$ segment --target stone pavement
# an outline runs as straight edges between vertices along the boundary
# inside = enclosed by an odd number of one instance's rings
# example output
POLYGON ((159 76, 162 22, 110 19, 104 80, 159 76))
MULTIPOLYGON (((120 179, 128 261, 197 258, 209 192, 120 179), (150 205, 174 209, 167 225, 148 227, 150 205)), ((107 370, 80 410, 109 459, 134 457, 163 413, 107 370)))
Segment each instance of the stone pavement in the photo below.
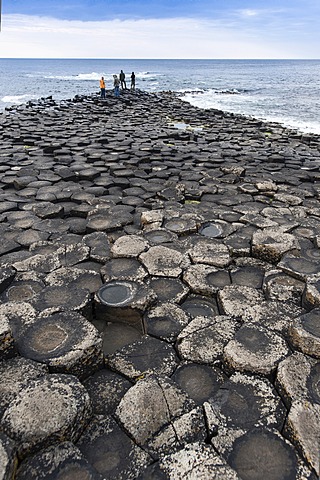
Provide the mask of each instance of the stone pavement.
POLYGON ((320 382, 320 137, 287 130, 279 125, 212 110, 196 109, 171 92, 127 92, 117 99, 109 91, 104 102, 95 93, 57 103, 51 97, 9 109, 0 116, 0 360, 0 478, 24 480, 43 479, 94 479, 253 480, 316 479, 320 475, 319 460, 320 382))

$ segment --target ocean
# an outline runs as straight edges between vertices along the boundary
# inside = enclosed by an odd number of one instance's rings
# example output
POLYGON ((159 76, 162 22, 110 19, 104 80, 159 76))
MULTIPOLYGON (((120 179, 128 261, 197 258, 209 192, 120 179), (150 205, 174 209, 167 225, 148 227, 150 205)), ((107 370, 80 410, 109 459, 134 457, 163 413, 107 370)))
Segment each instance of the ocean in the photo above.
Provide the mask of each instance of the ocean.
POLYGON ((320 134, 320 60, 161 60, 43 59, 0 59, 0 112, 9 106, 52 95, 55 100, 71 99, 77 94, 91 94, 99 91, 99 78, 105 76, 107 89, 112 89, 112 74, 124 71, 129 85, 131 72, 134 71, 136 76, 136 88, 150 92, 169 90, 180 92, 184 100, 205 109, 213 108, 279 123, 285 126, 304 132, 320 134))

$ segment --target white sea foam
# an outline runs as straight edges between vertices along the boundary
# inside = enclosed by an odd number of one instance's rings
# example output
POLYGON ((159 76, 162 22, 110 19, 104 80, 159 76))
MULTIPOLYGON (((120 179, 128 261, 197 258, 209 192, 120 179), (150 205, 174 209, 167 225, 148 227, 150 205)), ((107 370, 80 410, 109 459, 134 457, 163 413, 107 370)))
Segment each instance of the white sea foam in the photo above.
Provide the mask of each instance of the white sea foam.
MULTIPOLYGON (((306 133, 320 134, 320 124, 316 121, 306 121, 295 119, 286 115, 276 114, 266 110, 262 109, 260 105, 264 101, 263 97, 255 97, 245 93, 241 93, 237 91, 233 92, 226 90, 219 91, 211 90, 204 91, 199 89, 199 91, 193 90, 189 92, 186 89, 181 99, 197 107, 205 109, 219 109, 224 111, 247 116, 251 116, 264 121, 278 123, 286 127, 306 133), (260 114, 264 111, 263 115, 260 114)), ((274 103, 273 106, 281 109, 281 104, 274 103)))
POLYGON ((39 98, 38 97, 34 95, 26 94, 22 94, 24 95, 7 95, 1 98, 1 101, 5 103, 16 104, 22 103, 28 100, 35 99, 39 98))
MULTIPOLYGON (((49 75, 43 72, 38 72, 31 74, 26 74, 26 77, 31 78, 40 78, 57 80, 74 81, 96 81, 100 80, 101 76, 112 79, 114 73, 118 74, 118 72, 107 72, 109 73, 102 72, 80 73, 73 75, 49 75)), ((165 75, 158 73, 153 73, 146 71, 148 72, 139 72, 135 73, 136 79, 154 81, 158 79, 157 78, 165 75)), ((126 74, 126 78, 130 79, 131 72, 127 73, 126 74)))
POLYGON ((33 99, 52 95, 56 101, 77 95, 97 93, 101 76, 105 77, 107 89, 112 88, 113 84, 112 75, 123 69, 126 75, 127 85, 130 84, 130 75, 133 70, 136 76, 136 88, 151 92, 171 90, 179 92, 182 98, 199 107, 207 109, 212 108, 271 121, 277 121, 293 128, 316 133, 320 130, 319 111, 320 86, 319 75, 320 61, 251 61, 157 60, 83 59, 65 60, 1 59, 2 71, 0 78, 0 90, 3 97, 0 101, 0 111, 10 104, 18 103, 33 99), (29 91, 30 95, 18 95, 29 91))

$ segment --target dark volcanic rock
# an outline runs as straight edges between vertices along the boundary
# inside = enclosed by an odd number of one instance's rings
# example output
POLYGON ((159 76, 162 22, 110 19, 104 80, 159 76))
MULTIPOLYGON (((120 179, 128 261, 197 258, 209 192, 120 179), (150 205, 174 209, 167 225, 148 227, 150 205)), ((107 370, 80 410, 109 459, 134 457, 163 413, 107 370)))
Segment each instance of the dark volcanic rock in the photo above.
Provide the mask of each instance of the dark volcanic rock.
POLYGON ((320 137, 286 129, 281 126, 212 109, 202 110, 182 100, 182 93, 123 90, 117 99, 110 90, 102 101, 97 94, 83 95, 58 103, 51 97, 10 108, 0 115, 0 236, 0 409, 1 419, 0 462, 5 478, 172 479, 277 479, 314 480, 319 474, 318 450, 319 398, 320 217, 319 212, 320 137))

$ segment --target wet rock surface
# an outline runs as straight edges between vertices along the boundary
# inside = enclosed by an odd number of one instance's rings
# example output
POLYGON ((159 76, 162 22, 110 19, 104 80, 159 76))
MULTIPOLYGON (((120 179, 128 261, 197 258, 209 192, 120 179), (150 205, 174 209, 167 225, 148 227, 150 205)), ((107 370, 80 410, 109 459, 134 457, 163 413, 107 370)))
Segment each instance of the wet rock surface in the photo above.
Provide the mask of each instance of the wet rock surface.
POLYGON ((215 110, 196 109, 171 92, 152 94, 124 91, 118 100, 109 91, 104 101, 95 94, 57 103, 49 98, 10 108, 0 115, 0 400, 0 477, 6 479, 76 478, 124 480, 172 479, 313 480, 319 476, 320 366, 320 226, 319 189, 320 137, 289 130, 278 125, 215 110))

